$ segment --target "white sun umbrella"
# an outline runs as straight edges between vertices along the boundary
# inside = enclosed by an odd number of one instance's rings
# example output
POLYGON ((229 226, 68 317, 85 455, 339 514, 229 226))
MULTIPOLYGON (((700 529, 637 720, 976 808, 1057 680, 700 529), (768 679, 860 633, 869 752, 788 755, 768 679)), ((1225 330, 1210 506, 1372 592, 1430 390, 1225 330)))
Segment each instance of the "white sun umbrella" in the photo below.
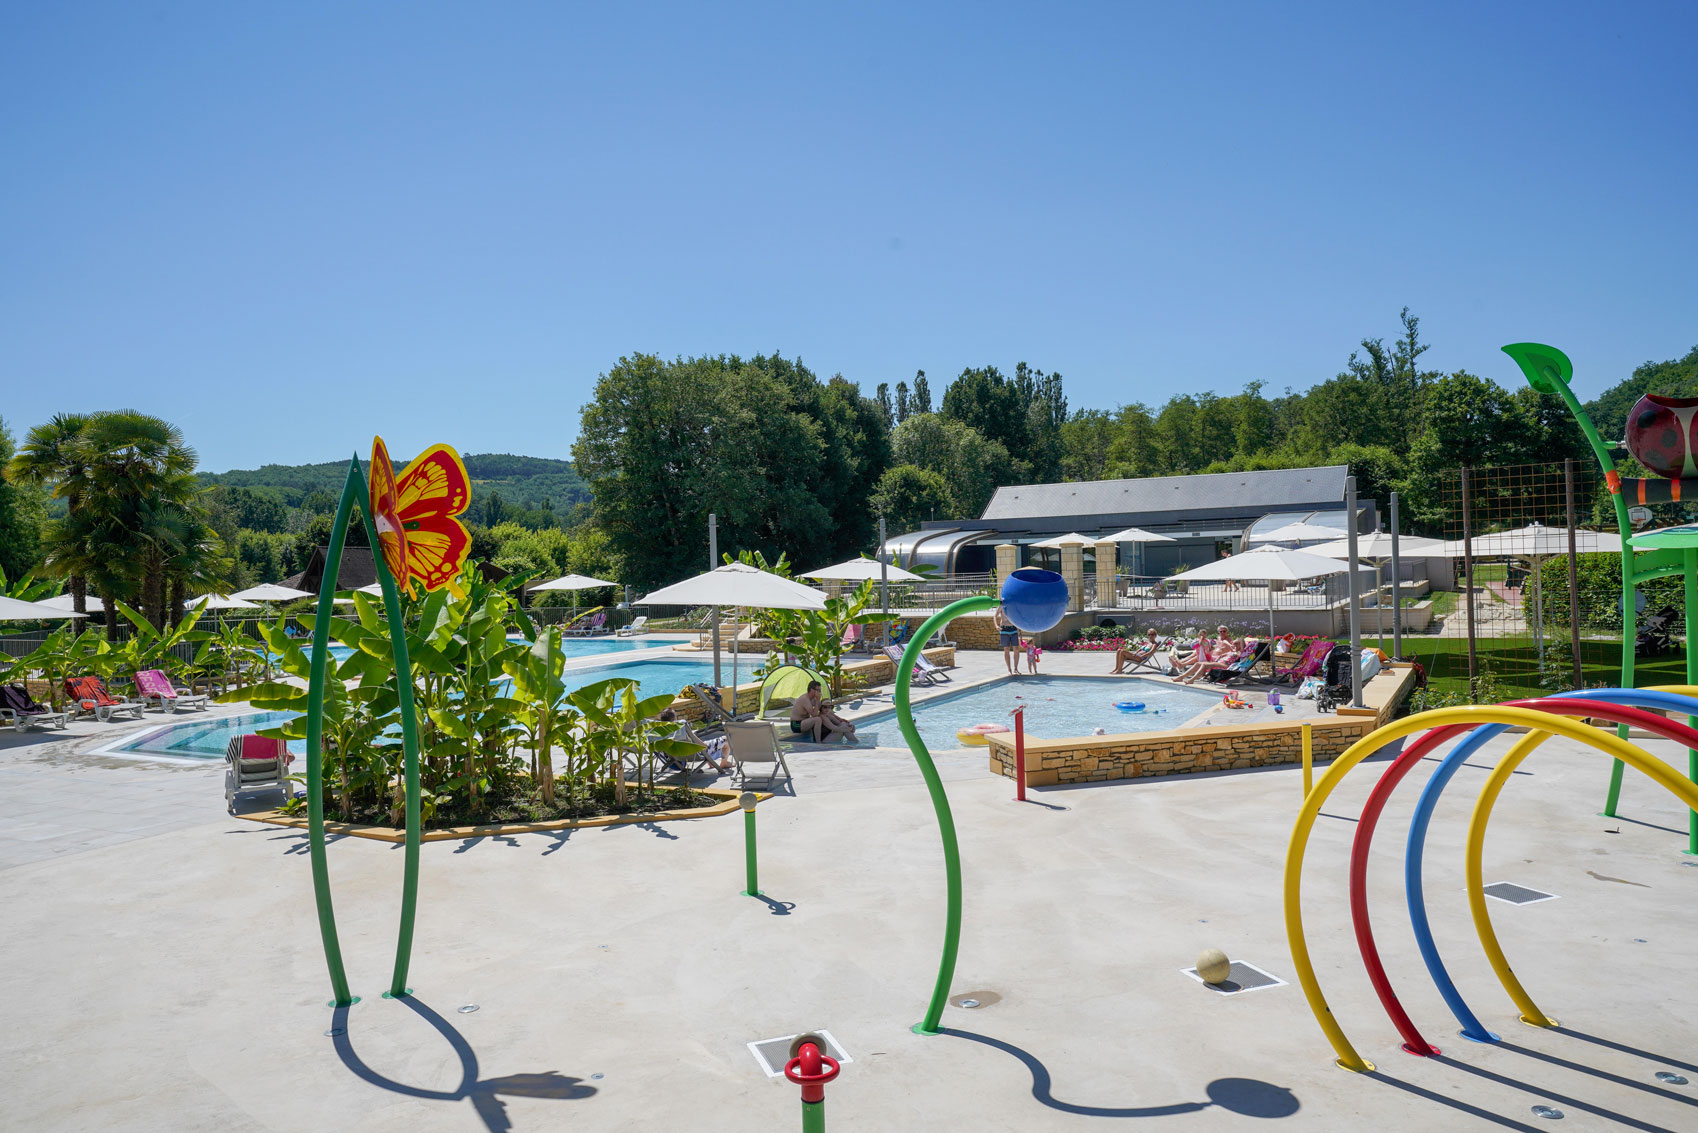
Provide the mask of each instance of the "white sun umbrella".
POLYGON ((1031 548, 1046 549, 1059 549, 1071 545, 1090 545, 1097 541, 1097 539, 1074 532, 1030 544, 1031 548))
MULTIPOLYGON (((652 592, 641 601, 643 605, 722 606, 780 609, 824 610, 826 596, 822 591, 742 563, 730 563, 674 585, 652 592)), ((737 644, 733 639, 733 689, 737 679, 737 644)))
MULTIPOLYGON (((1542 564, 1548 558, 1567 555, 1569 548, 1567 527, 1532 524, 1520 528, 1476 536, 1466 542, 1459 540, 1442 543, 1438 550, 1450 557, 1462 557, 1468 549, 1475 558, 1514 558, 1529 560, 1534 584, 1534 638, 1542 659, 1543 653, 1542 581, 1542 564)), ((1623 547, 1618 534, 1578 529, 1574 532, 1576 553, 1621 553, 1623 547)))
POLYGON ((204 608, 208 610, 239 609, 250 609, 259 608, 257 604, 241 598, 209 593, 184 601, 185 608, 193 608, 204 604, 204 608))
POLYGON ((839 581, 856 581, 875 580, 885 577, 894 582, 916 582, 924 580, 922 576, 891 564, 884 564, 875 559, 859 558, 803 573, 802 577, 839 581))
POLYGON ((47 602, 35 603, 0 595, 0 621, 32 621, 84 617, 88 615, 75 612, 67 607, 62 609, 47 602))
POLYGON ((579 574, 568 574, 558 578, 529 586, 528 589, 535 591, 573 591, 618 586, 616 582, 597 579, 579 574))
MULTIPOLYGON (((1378 603, 1378 596, 1381 584, 1380 570, 1392 555, 1392 537, 1390 532, 1359 533, 1357 540, 1357 559, 1372 562, 1375 568, 1376 628, 1382 636, 1384 632, 1382 610, 1378 603)), ((1424 553, 1439 554, 1443 544, 1438 540, 1412 536, 1398 536, 1399 558, 1424 557, 1424 553)), ((1345 560, 1349 558, 1349 538, 1344 538, 1304 549, 1309 553, 1345 560)), ((1394 579, 1393 592, 1394 605, 1399 600, 1400 583, 1394 579)))
MULTIPOLYGON (((1173 542, 1177 540, 1170 536, 1148 531, 1137 527, 1129 527, 1120 531, 1102 536, 1096 542, 1128 542, 1138 544, 1153 542, 1173 542)), ((1140 548, 1138 566, 1143 567, 1141 548, 1140 548)))
POLYGON ((230 598, 261 602, 280 602, 315 596, 311 593, 275 583, 265 583, 231 594, 230 598))
POLYGON ((1135 542, 1133 543, 1176 541, 1172 536, 1152 532, 1136 527, 1129 527, 1119 531, 1099 537, 1095 542, 1135 542))
MULTIPOLYGON (((1349 566, 1336 559, 1317 555, 1307 551, 1263 547, 1232 556, 1172 576, 1174 580, 1201 581, 1295 581, 1314 577, 1348 572, 1349 566)), ((1269 640, 1273 638, 1273 616, 1272 587, 1268 587, 1269 640)))
MULTIPOLYGON (((73 611, 75 607, 74 594, 64 593, 32 604, 51 608, 60 611, 73 611)), ((94 594, 86 594, 86 606, 90 609, 100 608, 102 604, 102 599, 94 594)))

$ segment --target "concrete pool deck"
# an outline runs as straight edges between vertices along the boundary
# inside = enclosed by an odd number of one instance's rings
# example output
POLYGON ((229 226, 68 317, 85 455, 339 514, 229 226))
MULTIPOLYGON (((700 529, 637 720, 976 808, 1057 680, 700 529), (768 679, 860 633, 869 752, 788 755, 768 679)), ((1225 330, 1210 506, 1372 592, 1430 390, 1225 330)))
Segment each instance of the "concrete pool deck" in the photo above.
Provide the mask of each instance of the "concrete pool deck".
MULTIPOLYGON (((1553 1127, 1530 1107, 1561 1109, 1565 1128, 1698 1128, 1698 994, 1682 976, 1698 931, 1698 860, 1684 855, 1685 810, 1639 775, 1628 775, 1621 820, 1598 818, 1609 761, 1562 739, 1550 742, 1512 780, 1487 839, 1486 877, 1539 888, 1561 899, 1491 910, 1516 972, 1564 1031, 1522 1026, 1475 943, 1462 890, 1462 841, 1474 791, 1511 736, 1477 755, 1439 806, 1427 852, 1428 909, 1452 976, 1503 1045, 1466 1043, 1426 976, 1402 911, 1401 841, 1419 784, 1405 784, 1382 819, 1369 886, 1380 948, 1403 1003, 1444 1057, 1402 1055, 1356 958, 1345 899, 1345 855, 1377 767, 1359 768, 1326 806, 1307 856, 1304 909, 1319 975, 1337 1019, 1380 1072, 1362 1077, 1339 1070, 1297 987, 1280 914, 1280 868, 1300 792, 1297 768, 1135 780, 1079 789, 1036 789, 1025 807, 986 768, 983 748, 938 755, 961 835, 966 901, 961 953, 951 994, 983 1005, 944 1011, 945 1036, 913 1036, 935 978, 942 928, 942 870, 935 819, 906 753, 802 750, 789 756, 797 784, 759 810, 763 901, 742 897, 742 823, 733 818, 425 845, 412 1002, 380 999, 393 956, 401 854, 393 846, 337 839, 329 852, 344 952, 359 1005, 331 1012, 302 835, 225 816, 219 768, 81 755, 99 735, 0 736, 0 785, 14 832, 35 824, 123 836, 77 846, 48 835, 49 856, 0 863, 0 980, 9 1022, 0 1049, 0 1128, 255 1130, 795 1129, 797 1089, 764 1074, 744 1044, 806 1029, 827 1028, 855 1059, 827 1091, 829 1129, 1062 1130, 1100 1128, 1395 1130, 1553 1127), (1207 946, 1261 967, 1289 985, 1224 997, 1181 974, 1207 946), (1686 1086, 1658 1082, 1658 1070, 1686 1075, 1686 1086)), ((1684 750, 1647 740, 1645 746, 1684 771, 1684 750)))

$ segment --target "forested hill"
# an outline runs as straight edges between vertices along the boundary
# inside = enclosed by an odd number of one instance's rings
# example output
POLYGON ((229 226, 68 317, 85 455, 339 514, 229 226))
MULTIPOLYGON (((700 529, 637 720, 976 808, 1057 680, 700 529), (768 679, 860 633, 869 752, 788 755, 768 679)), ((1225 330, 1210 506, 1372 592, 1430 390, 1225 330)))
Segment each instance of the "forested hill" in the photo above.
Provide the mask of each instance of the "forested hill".
MULTIPOLYGON (((473 482, 473 509, 480 513, 489 494, 496 493, 508 508, 534 509, 549 506, 558 513, 568 512, 573 505, 589 499, 589 490, 570 461, 508 454, 474 454, 462 456, 473 482)), ((204 483, 249 488, 270 496, 288 507, 299 507, 316 492, 336 498, 346 475, 346 461, 301 465, 266 465, 258 469, 200 474, 204 483)), ((396 460, 397 472, 402 470, 402 461, 396 460)))
POLYGON ((1624 436, 1626 418, 1633 405, 1647 392, 1682 397, 1698 397, 1698 347, 1694 347, 1684 358, 1660 362, 1647 362, 1637 367, 1631 376, 1607 390, 1585 407, 1603 438, 1617 442, 1624 436))

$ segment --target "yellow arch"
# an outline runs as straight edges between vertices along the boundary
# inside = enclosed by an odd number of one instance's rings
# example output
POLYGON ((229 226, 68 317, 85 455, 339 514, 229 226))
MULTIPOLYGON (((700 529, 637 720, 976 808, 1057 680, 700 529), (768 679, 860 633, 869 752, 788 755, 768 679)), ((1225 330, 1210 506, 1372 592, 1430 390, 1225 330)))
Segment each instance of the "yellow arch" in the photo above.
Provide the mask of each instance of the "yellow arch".
POLYGON ((1486 705, 1438 709, 1416 714, 1378 728, 1348 747, 1333 763, 1305 799, 1290 838, 1284 872, 1284 911, 1289 945, 1300 984, 1315 1018, 1337 1055, 1338 1065, 1351 1071, 1366 1072, 1375 1068, 1354 1049, 1335 1019, 1319 987, 1302 927, 1301 904, 1301 871, 1308 838, 1323 805, 1349 771, 1369 755, 1391 741, 1433 728, 1451 725, 1475 726, 1498 723, 1524 726, 1535 732, 1554 733, 1593 746, 1654 775, 1649 765, 1667 766, 1633 744, 1573 719, 1524 708, 1486 705))
MULTIPOLYGON (((1551 735, 1548 731, 1538 731, 1521 738, 1491 772, 1478 797, 1469 826, 1466 847, 1466 884, 1472 918, 1480 942, 1504 989, 1520 1009, 1522 1021, 1534 1026, 1552 1027, 1558 1025, 1540 1010, 1513 972, 1503 952, 1491 921, 1483 887, 1483 848, 1486 826, 1499 795, 1520 763, 1551 735)), ((1660 760, 1654 760, 1650 767, 1635 766, 1672 792, 1694 810, 1698 812, 1698 787, 1660 760)), ((1698 686, 1658 686, 1652 690, 1698 697, 1698 686)))

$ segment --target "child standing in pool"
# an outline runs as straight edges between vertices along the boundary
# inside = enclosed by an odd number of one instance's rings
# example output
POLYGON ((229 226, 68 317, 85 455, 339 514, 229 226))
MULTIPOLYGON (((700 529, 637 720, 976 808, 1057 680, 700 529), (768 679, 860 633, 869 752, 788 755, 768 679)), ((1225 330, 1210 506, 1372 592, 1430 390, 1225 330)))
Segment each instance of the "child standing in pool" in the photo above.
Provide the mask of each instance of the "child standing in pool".
POLYGON ((1019 631, 1008 617, 1002 607, 998 606, 994 613, 994 621, 998 630, 999 644, 1002 650, 1007 670, 1012 675, 1019 675, 1019 653, 1021 644, 1019 631))

